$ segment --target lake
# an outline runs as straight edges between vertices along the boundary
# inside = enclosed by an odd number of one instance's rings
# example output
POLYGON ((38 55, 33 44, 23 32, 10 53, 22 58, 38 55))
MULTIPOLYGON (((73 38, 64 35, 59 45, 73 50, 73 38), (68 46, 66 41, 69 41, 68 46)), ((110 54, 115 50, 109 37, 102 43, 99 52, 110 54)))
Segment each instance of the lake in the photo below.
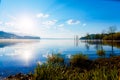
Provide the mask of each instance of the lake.
POLYGON ((101 44, 98 42, 87 42, 79 40, 77 41, 73 39, 42 39, 40 40, 0 40, 0 77, 5 77, 7 76, 16 74, 22 72, 20 73, 25 73, 34 72, 35 66, 36 68, 37 63, 41 64, 46 62, 48 55, 56 54, 59 53, 63 55, 64 55, 65 58, 70 58, 72 54, 73 55, 75 54, 82 53, 88 55, 89 59, 95 59, 101 57, 95 53, 95 52, 101 48, 105 50, 106 52, 105 57, 110 57, 110 53, 114 50, 114 54, 112 55, 120 55, 120 42, 118 42, 112 47, 110 46, 112 45, 107 43, 101 44))

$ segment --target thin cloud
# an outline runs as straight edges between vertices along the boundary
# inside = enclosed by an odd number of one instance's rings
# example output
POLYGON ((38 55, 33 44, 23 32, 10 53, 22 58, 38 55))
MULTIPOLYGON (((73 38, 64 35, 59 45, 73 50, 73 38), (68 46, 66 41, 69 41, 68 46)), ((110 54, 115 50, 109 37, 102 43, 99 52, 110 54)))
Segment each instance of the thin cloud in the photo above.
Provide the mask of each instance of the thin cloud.
POLYGON ((87 25, 88 24, 84 23, 82 25, 83 27, 87 25))
POLYGON ((47 14, 40 13, 35 16, 38 18, 48 18, 50 16, 47 14))
POLYGON ((0 20, 0 25, 3 24, 2 20, 1 22, 0 20))
POLYGON ((72 24, 79 24, 81 22, 79 20, 75 20, 71 19, 67 21, 67 24, 71 25, 72 24))
POLYGON ((61 24, 57 26, 62 27, 65 26, 63 25, 65 24, 61 24))
POLYGON ((62 31, 67 31, 63 28, 65 27, 60 26, 62 27, 57 27, 57 30, 62 31))
POLYGON ((16 24, 12 22, 7 22, 6 21, 5 26, 14 26, 16 24))
POLYGON ((49 20, 51 21, 47 21, 43 22, 43 25, 49 25, 47 26, 55 25, 57 21, 58 20, 49 20))
POLYGON ((16 20, 16 17, 11 15, 7 15, 10 19, 15 20, 16 20))

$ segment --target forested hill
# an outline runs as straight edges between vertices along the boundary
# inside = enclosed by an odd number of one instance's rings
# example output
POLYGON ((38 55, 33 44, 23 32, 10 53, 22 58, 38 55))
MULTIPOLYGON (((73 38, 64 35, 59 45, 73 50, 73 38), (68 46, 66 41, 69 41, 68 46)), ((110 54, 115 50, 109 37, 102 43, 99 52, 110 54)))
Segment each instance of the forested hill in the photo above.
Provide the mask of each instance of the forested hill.
POLYGON ((85 36, 80 38, 81 40, 90 39, 96 39, 109 40, 113 40, 111 39, 116 40, 120 40, 120 32, 116 32, 118 33, 105 34, 88 34, 85 36))

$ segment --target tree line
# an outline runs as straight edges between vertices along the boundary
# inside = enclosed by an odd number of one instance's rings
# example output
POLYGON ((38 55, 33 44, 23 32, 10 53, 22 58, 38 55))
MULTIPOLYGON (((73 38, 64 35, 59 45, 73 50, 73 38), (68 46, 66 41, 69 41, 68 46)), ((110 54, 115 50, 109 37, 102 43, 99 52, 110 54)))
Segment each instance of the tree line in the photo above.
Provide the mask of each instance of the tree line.
POLYGON ((120 40, 120 32, 116 32, 117 29, 116 26, 111 26, 109 27, 107 32, 103 31, 101 32, 103 33, 95 34, 91 34, 87 33, 86 36, 80 38, 80 39, 85 40, 89 39, 90 40, 120 40))

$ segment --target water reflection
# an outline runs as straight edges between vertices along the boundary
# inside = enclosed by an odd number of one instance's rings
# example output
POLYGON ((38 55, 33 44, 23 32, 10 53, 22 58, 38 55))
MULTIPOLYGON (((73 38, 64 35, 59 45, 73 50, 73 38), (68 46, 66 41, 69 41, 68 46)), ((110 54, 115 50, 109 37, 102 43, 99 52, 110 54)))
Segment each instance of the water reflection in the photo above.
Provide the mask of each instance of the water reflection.
POLYGON ((17 61, 22 61, 27 64, 28 64, 29 60, 33 57, 32 53, 33 55, 35 48, 36 50, 35 45, 36 47, 37 43, 39 43, 39 41, 33 41, 35 40, 31 41, 32 40, 28 41, 24 41, 20 42, 22 41, 18 42, 8 42, 10 41, 6 42, 1 42, 0 44, 1 44, 5 47, 0 48, 0 55, 2 58, 3 59, 13 60, 13 59, 17 61))
POLYGON ((75 35, 74 38, 74 44, 77 48, 79 45, 79 39, 78 35, 75 35))
MULTIPOLYGON (((41 64, 47 61, 48 55, 51 56, 49 55, 60 53, 63 55, 64 55, 65 59, 69 59, 71 56, 72 55, 79 53, 87 54, 90 59, 94 59, 98 58, 98 54, 97 56, 96 51, 100 49, 101 50, 103 49, 108 52, 106 53, 107 55, 109 50, 111 53, 111 46, 106 43, 94 42, 86 42, 78 40, 71 39, 69 40, 53 40, 45 39, 47 40, 33 41, 15 41, 1 42, 0 44, 6 43, 7 44, 3 45, 5 47, 0 48, 0 75, 2 75, 6 76, 10 74, 14 74, 19 72, 28 73, 30 71, 34 71, 34 69, 37 63, 41 64), (7 69, 7 75, 5 72, 7 69), (13 43, 14 42, 13 46, 11 43, 13 43), (11 45, 8 44, 10 43, 11 45), (76 41, 78 42, 75 42, 76 41), (3 73, 5 74, 2 74, 3 73)), ((120 51, 120 49, 115 47, 114 48, 115 55, 117 51, 120 51)))
POLYGON ((85 46, 87 50, 88 52, 90 48, 90 45, 86 42, 85 41, 85 46))
POLYGON ((33 56, 34 50, 36 48, 32 48, 30 47, 31 43, 30 45, 25 45, 22 47, 26 47, 21 49, 21 48, 15 50, 15 53, 18 55, 16 57, 23 63, 24 63, 25 66, 29 66, 30 60, 32 60, 32 59, 34 55, 33 56))
POLYGON ((11 43, 7 42, 9 43, 5 42, 0 42, 0 48, 3 48, 7 46, 15 45, 17 43, 11 43))
MULTIPOLYGON (((120 41, 104 41, 104 43, 102 44, 111 46, 111 51, 110 56, 112 56, 116 55, 115 52, 114 47, 119 48, 120 48, 120 41)), ((120 55, 120 52, 119 53, 120 55)))
MULTIPOLYGON (((110 42, 112 41, 97 41, 92 40, 88 41, 81 41, 85 43, 85 46, 87 50, 88 50, 91 45, 94 45, 96 50, 96 51, 100 51, 101 50, 102 51, 109 52, 109 56, 115 56, 116 54, 120 54, 120 51, 119 50, 117 51, 114 49, 117 48, 119 49, 120 47, 120 42, 118 41, 110 42), (107 46, 111 47, 111 49, 105 51, 103 47, 104 47, 107 46)), ((105 54, 104 53, 104 55, 105 55, 105 54)))

